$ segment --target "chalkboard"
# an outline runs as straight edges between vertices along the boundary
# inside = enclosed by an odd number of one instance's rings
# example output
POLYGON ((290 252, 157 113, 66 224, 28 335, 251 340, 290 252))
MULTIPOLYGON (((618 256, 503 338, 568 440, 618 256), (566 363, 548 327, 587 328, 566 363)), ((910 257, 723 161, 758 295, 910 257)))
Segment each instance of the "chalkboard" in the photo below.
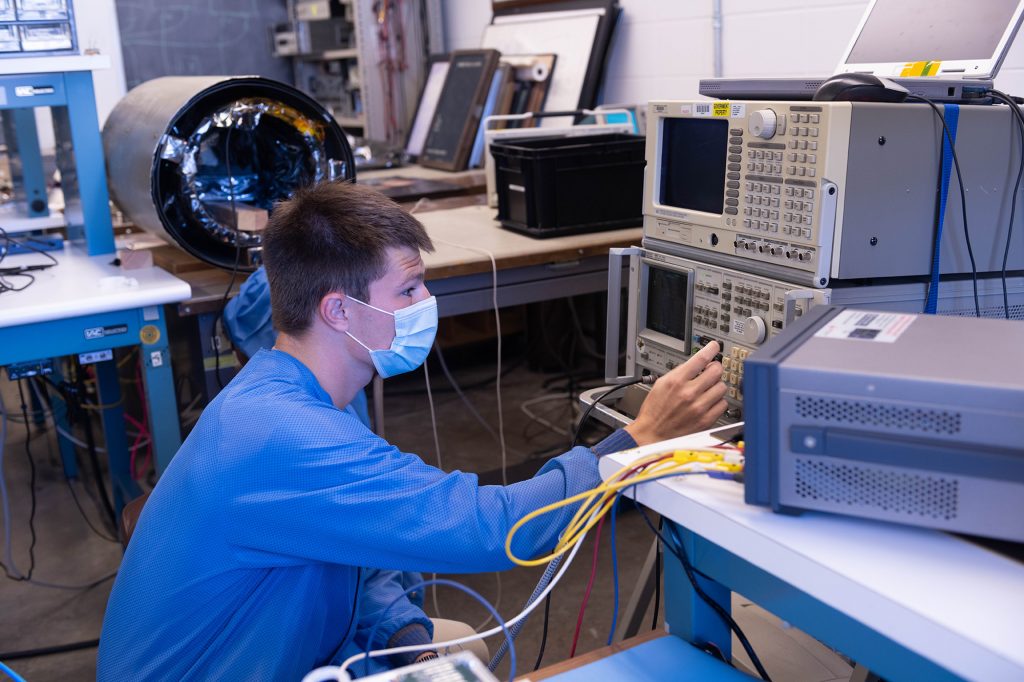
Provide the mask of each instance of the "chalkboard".
POLYGON ((473 142, 479 126, 482 111, 500 55, 497 50, 459 50, 452 53, 448 71, 419 161, 420 165, 449 170, 461 170, 466 167, 473 142))
POLYGON ((156 77, 184 75, 257 75, 292 84, 293 78, 289 61, 271 56, 270 30, 273 25, 287 21, 287 11, 283 0, 116 0, 116 7, 121 38, 127 84, 129 88, 156 77))

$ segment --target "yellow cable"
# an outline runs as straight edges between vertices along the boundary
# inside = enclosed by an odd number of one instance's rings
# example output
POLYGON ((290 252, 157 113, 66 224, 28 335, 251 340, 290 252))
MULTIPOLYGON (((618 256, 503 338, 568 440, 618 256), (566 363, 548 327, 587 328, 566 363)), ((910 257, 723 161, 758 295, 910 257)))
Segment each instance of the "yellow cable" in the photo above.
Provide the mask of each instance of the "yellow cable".
POLYGON ((724 461, 723 453, 710 451, 678 450, 670 453, 660 453, 640 459, 620 469, 607 481, 590 490, 542 507, 526 515, 513 525, 506 539, 506 553, 510 560, 520 566, 540 566, 566 552, 610 510, 619 491, 677 471, 681 473, 694 464, 704 465, 704 470, 709 469, 732 472, 742 471, 742 465, 724 461), (528 560, 517 557, 512 553, 511 546, 514 536, 526 523, 542 515, 581 501, 583 502, 563 532, 553 552, 546 556, 528 560), (630 476, 629 472, 639 468, 644 469, 630 476))

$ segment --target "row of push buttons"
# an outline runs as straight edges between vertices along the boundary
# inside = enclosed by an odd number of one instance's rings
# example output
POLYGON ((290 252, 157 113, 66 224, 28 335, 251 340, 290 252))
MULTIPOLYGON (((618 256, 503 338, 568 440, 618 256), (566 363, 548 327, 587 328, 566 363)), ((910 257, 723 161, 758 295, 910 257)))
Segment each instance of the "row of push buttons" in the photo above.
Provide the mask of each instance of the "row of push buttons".
POLYGON ((820 114, 816 113, 790 113, 790 119, 792 123, 807 123, 820 124, 820 114))
POLYGON ((795 198, 785 200, 784 207, 787 211, 784 215, 785 224, 782 233, 805 239, 810 239, 812 235, 811 227, 814 208, 813 200, 815 193, 814 188, 807 188, 786 186, 784 194, 795 198))
POLYGON ((776 221, 751 219, 744 219, 744 227, 748 229, 769 231, 774 232, 779 232, 778 211, 773 211, 772 213, 776 221))
MULTIPOLYGON (((782 190, 780 185, 776 183, 768 183, 752 182, 748 181, 746 184, 746 190, 749 192, 780 195, 782 190)), ((750 198, 748 196, 748 203, 750 202, 750 198)))
POLYGON ((741 170, 742 170, 742 157, 743 129, 737 128, 730 129, 728 166, 727 178, 728 180, 724 212, 730 215, 738 215, 739 194, 738 190, 741 170))
POLYGON ((751 351, 734 345, 729 356, 723 357, 722 361, 723 369, 723 379, 729 387, 728 392, 729 397, 738 400, 742 399, 742 392, 741 388, 743 379, 744 369, 744 361, 751 351))

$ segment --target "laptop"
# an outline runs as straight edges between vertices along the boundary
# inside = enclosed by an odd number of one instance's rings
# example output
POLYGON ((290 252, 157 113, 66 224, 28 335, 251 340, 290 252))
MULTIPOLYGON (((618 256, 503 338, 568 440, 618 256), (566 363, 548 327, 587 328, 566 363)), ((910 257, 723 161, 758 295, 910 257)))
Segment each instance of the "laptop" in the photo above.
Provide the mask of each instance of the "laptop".
MULTIPOLYGON (((913 94, 940 102, 978 103, 989 100, 986 96, 1024 17, 1024 0, 871 0, 837 68, 835 73, 870 73, 893 81, 905 87, 913 94)), ((719 78, 701 79, 699 86, 700 95, 720 99, 769 100, 810 100, 826 78, 719 78)))

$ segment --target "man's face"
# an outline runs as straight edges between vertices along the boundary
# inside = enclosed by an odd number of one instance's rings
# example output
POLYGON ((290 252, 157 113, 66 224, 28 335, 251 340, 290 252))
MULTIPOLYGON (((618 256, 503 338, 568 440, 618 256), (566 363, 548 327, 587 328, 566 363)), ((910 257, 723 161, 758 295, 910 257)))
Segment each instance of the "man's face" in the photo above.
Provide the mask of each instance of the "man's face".
MULTIPOLYGON (((370 284, 368 290, 370 304, 382 310, 393 312, 429 298, 430 294, 424 283, 425 266, 418 250, 406 247, 392 247, 386 251, 387 267, 383 276, 370 284)), ((371 349, 385 349, 390 347, 395 335, 394 317, 352 302, 347 308, 351 319, 350 331, 371 349)))

